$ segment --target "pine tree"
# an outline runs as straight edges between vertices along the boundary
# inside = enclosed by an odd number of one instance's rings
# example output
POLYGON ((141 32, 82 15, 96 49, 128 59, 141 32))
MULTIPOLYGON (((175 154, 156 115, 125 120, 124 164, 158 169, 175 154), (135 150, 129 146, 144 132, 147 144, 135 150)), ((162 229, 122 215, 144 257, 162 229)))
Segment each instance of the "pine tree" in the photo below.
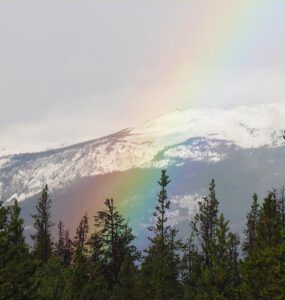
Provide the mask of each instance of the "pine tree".
POLYGON ((239 242, 238 237, 229 231, 229 222, 225 220, 222 213, 216 224, 216 228, 214 234, 214 241, 212 250, 211 265, 209 266, 205 265, 202 272, 199 282, 199 287, 197 295, 197 299, 238 299, 238 295, 237 291, 240 283, 238 253, 237 249, 239 242))
POLYGON ((160 187, 160 191, 158 195, 158 204, 155 209, 154 216, 155 224, 149 228, 152 236, 150 239, 150 246, 145 250, 146 254, 143 260, 139 285, 139 295, 138 299, 148 298, 149 299, 176 299, 182 296, 182 289, 179 280, 179 273, 180 261, 177 252, 180 251, 181 241, 177 240, 176 237, 177 231, 169 226, 167 223, 167 212, 170 207, 170 202, 167 195, 167 187, 170 182, 168 175, 166 174, 166 170, 162 170, 161 177, 158 183, 160 187))
POLYGON ((198 212, 195 217, 194 221, 191 223, 192 229, 195 234, 198 241, 201 247, 204 259, 205 265, 210 267, 211 263, 211 255, 213 244, 218 212, 218 207, 219 203, 216 197, 215 186, 215 182, 213 178, 209 186, 209 197, 204 197, 203 201, 198 203, 199 207, 198 212))
POLYGON ((133 257, 129 254, 125 255, 124 259, 119 271, 117 283, 115 285, 112 293, 111 300, 123 300, 127 299, 132 300, 136 300, 136 283, 138 271, 133 257))
POLYGON ((9 209, 8 208, 3 206, 3 202, 1 200, 0 202, 0 233, 4 231, 3 230, 6 228, 8 217, 8 213, 9 209))
POLYGON ((3 206, 3 204, 0 200, 0 269, 4 267, 5 257, 6 257, 7 243, 7 232, 8 226, 7 228, 8 222, 8 218, 9 208, 3 206))
POLYGON ((213 269, 216 280, 215 284, 217 288, 218 295, 225 297, 227 299, 236 299, 235 290, 239 282, 238 258, 237 247, 239 243, 238 237, 229 231, 229 221, 225 221, 223 213, 220 217, 218 220, 216 231, 216 238, 214 246, 214 267, 213 269))
POLYGON ((184 294, 184 299, 196 299, 196 296, 199 289, 198 280, 201 276, 202 268, 202 258, 198 251, 198 250, 194 242, 194 236, 192 232, 183 249, 183 256, 181 264, 181 275, 183 284, 184 294))
POLYGON ((42 267, 38 268, 35 277, 34 281, 36 282, 37 286, 37 299, 48 299, 59 300, 64 299, 64 294, 66 283, 65 274, 66 270, 62 264, 59 258, 55 256, 51 256, 46 264, 42 267))
POLYGON ((285 249, 282 234, 282 215, 275 191, 267 193, 268 194, 259 210, 258 219, 256 227, 256 247, 253 248, 249 256, 245 260, 242 266, 242 275, 243 283, 242 288, 243 296, 249 299, 283 299, 285 295, 285 291, 283 287, 285 282, 283 257, 285 249))
POLYGON ((76 230, 76 234, 74 239, 74 243, 75 253, 73 267, 73 274, 71 282, 72 286, 72 290, 71 294, 72 294, 74 298, 78 300, 84 298, 85 289, 87 285, 88 279, 88 271, 87 258, 88 250, 87 245, 89 228, 87 215, 85 214, 80 222, 80 223, 76 230))
POLYGON ((283 186, 280 190, 278 202, 278 206, 279 208, 282 220, 282 231, 285 232, 285 187, 283 186))
POLYGON ((56 243, 55 244, 55 254, 60 261, 61 261, 62 265, 66 267, 70 265, 72 260, 73 254, 73 247, 71 239, 69 237, 69 231, 64 229, 64 226, 61 220, 58 224, 58 239, 56 243))
POLYGON ((166 188, 171 181, 170 182, 169 177, 166 173, 166 170, 162 170, 160 181, 158 181, 158 183, 161 189, 160 190, 158 197, 158 205, 156 206, 155 211, 153 214, 156 220, 155 226, 150 228, 150 230, 154 232, 156 234, 156 238, 160 238, 162 243, 165 243, 165 237, 168 233, 169 228, 171 228, 167 225, 167 221, 166 212, 169 210, 170 206, 170 202, 168 199, 166 188))
POLYGON ((51 255, 52 251, 52 247, 51 228, 53 225, 51 221, 51 200, 49 196, 48 186, 46 185, 43 189, 40 198, 36 207, 36 214, 32 215, 34 220, 34 224, 35 234, 31 238, 35 241, 34 248, 34 253, 37 258, 44 264, 46 264, 51 255))
POLYGON ((58 258, 63 262, 64 258, 64 241, 65 243, 64 236, 64 226, 61 220, 58 224, 58 240, 55 244, 55 253, 58 258))
POLYGON ((256 236, 257 224, 259 215, 259 211, 258 198, 257 194, 254 194, 250 212, 248 213, 247 218, 246 228, 244 232, 245 236, 245 239, 243 245, 243 250, 247 257, 248 256, 249 256, 256 246, 256 236))
POLYGON ((269 192, 267 197, 264 200, 262 207, 260 208, 258 221, 256 229, 256 243, 259 248, 274 247, 282 242, 282 218, 279 210, 275 193, 269 192))
POLYGON ((284 243, 273 247, 262 248, 257 250, 255 249, 253 254, 245 260, 245 261, 242 265, 242 279, 243 283, 242 288, 242 297, 246 299, 258 299, 262 300, 275 299, 285 299, 285 263, 284 259, 285 255, 285 247, 284 243))
POLYGON ((5 212, 1 212, 3 219, 7 219, 6 230, 4 228, 6 235, 5 241, 1 240, 5 243, 0 247, 4 246, 6 251, 5 257, 1 255, 0 280, 0 299, 35 299, 35 290, 32 283, 32 277, 35 271, 35 267, 30 256, 28 246, 25 241, 23 233, 24 231, 23 225, 24 221, 20 216, 20 208, 16 199, 9 210, 5 210, 9 213, 3 218, 5 212), (9 216, 8 220, 7 215, 9 216))
POLYGON ((72 241, 69 236, 69 230, 66 230, 64 233, 64 237, 63 235, 64 240, 63 257, 62 256, 63 261, 63 265, 66 267, 70 266, 71 264, 74 253, 73 252, 73 245, 72 241))
POLYGON ((91 237, 90 241, 91 245, 93 260, 96 259, 101 261, 101 263, 104 267, 106 278, 112 289, 117 282, 120 268, 126 255, 137 255, 137 250, 132 244, 134 237, 131 229, 127 224, 122 216, 118 211, 114 204, 114 199, 108 199, 105 201, 106 209, 102 211, 99 211, 95 217, 95 227, 97 230, 91 237), (97 249, 94 247, 97 246, 97 249))

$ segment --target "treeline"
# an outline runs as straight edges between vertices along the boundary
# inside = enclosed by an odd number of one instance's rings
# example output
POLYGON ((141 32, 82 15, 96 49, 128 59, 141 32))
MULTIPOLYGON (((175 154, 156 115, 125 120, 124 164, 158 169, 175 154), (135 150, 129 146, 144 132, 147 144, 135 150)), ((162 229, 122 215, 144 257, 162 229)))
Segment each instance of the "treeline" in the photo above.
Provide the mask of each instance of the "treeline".
POLYGON ((229 223, 219 211, 219 203, 216 196, 214 179, 210 183, 208 196, 199 203, 198 211, 194 218, 189 221, 189 237, 184 240, 178 239, 178 230, 168 224, 167 217, 170 205, 167 194, 167 187, 170 181, 164 169, 158 182, 160 190, 153 215, 154 219, 153 225, 148 228, 149 239, 147 248, 141 252, 134 245, 135 238, 130 227, 117 209, 112 199, 106 199, 104 210, 97 213, 93 219, 94 230, 90 231, 88 215, 84 215, 72 240, 61 221, 58 225, 58 234, 55 240, 52 236, 51 203, 47 185, 43 190, 33 216, 34 222, 33 247, 30 249, 24 238, 23 221, 20 216, 20 208, 16 200, 12 206, 7 207, 0 203, 0 299, 85 299, 140 300, 155 299, 159 300, 176 299, 285 299, 285 203, 284 192, 271 191, 260 205, 256 194, 254 194, 250 211, 247 216, 244 241, 241 243, 238 235, 230 231, 229 223))

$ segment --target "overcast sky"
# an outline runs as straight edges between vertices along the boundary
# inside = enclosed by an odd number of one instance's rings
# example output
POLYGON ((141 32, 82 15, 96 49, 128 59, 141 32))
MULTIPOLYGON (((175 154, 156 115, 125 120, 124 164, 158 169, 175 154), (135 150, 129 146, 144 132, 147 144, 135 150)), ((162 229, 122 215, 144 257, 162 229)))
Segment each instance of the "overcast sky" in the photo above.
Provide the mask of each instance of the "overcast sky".
POLYGON ((134 125, 177 108, 208 106, 220 106, 267 102, 285 101, 285 1, 242 0, 150 1, 123 0, 119 1, 51 0, 47 1, 33 0, 1 0, 0 8, 0 147, 12 152, 33 151, 91 139, 134 125))

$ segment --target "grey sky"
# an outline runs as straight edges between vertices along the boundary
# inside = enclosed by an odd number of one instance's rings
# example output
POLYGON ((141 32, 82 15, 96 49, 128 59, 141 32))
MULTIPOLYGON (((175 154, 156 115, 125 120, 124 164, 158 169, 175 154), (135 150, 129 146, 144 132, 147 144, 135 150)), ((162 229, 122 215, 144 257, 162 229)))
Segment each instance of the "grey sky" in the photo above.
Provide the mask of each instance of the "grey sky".
POLYGON ((0 148, 5 147, 10 151, 30 151, 93 138, 110 133, 180 107, 225 105, 258 102, 284 101, 285 85, 285 41, 284 6, 283 1, 262 1, 252 0, 252 6, 241 2, 236 23, 232 24, 227 18, 227 14, 234 14, 236 3, 232 1, 232 9, 224 0, 216 1, 215 8, 210 1, 138 1, 134 0, 124 1, 71 1, 53 0, 45 1, 1 0, 0 5, 0 148), (220 35, 232 33, 233 42, 224 42, 220 35), (212 22, 221 22, 217 27, 217 32, 211 32, 212 22), (180 76, 175 76, 177 67, 180 76), (202 48, 204 41, 207 49, 202 48), (265 6, 270 2, 271 8, 265 6), (195 72, 188 71, 193 67, 195 72), (169 90, 173 91, 170 97, 169 90))

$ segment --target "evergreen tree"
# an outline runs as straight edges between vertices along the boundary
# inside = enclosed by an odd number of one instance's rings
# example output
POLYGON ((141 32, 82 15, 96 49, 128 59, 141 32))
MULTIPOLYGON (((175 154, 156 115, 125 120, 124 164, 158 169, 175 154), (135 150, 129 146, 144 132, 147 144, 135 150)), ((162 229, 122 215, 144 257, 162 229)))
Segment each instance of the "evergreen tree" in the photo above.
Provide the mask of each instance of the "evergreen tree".
POLYGON ((111 300, 123 300, 127 299, 132 300, 136 300, 136 283, 138 271, 133 257, 132 256, 127 254, 125 256, 119 272, 117 283, 115 285, 112 293, 111 300))
POLYGON ((69 236, 69 230, 66 230, 64 233, 64 237, 63 235, 64 240, 63 257, 62 256, 63 261, 63 265, 67 267, 71 265, 72 259, 74 254, 73 251, 73 245, 72 241, 69 236))
POLYGON ((199 253, 197 248, 194 242, 194 237, 192 232, 190 237, 187 241, 183 250, 183 256, 181 266, 181 273, 184 291, 184 295, 183 299, 188 300, 192 299, 196 299, 197 295, 199 289, 198 280, 201 276, 202 268, 202 257, 199 253))
POLYGON ((219 296, 228 299, 236 299, 235 290, 239 283, 238 256, 237 247, 239 243, 238 237, 229 231, 229 222, 224 220, 224 216, 222 213, 219 219, 218 219, 215 236, 216 236, 214 247, 214 257, 213 255, 214 265, 213 270, 214 272, 215 284, 217 288, 217 292, 219 296))
POLYGON ((171 181, 166 173, 166 170, 162 170, 161 178, 158 182, 158 183, 160 187, 160 191, 158 197, 158 204, 155 209, 155 211, 153 214, 155 218, 156 222, 154 227, 150 227, 150 230, 154 232, 155 234, 155 238, 157 238, 161 240, 162 244, 166 243, 165 242, 165 236, 167 236, 170 227, 167 225, 167 221, 166 212, 169 210, 170 206, 170 202, 168 199, 166 188, 171 181))
POLYGON ((4 207, 2 202, 0 200, 0 269, 4 267, 4 263, 6 259, 7 249, 7 245, 8 239, 7 232, 8 226, 7 228, 8 222, 8 217, 9 209, 6 207, 4 207))
POLYGON ((192 229, 195 234, 198 241, 201 247, 204 259, 205 265, 210 267, 211 263, 211 258, 215 231, 218 213, 218 207, 219 203, 216 197, 215 186, 215 182, 213 178, 209 186, 209 196, 204 198, 203 201, 198 203, 199 207, 198 212, 195 217, 194 221, 192 223, 192 229))
POLYGON ((242 286, 243 298, 248 299, 258 299, 262 300, 275 299, 285 299, 285 247, 284 243, 273 247, 268 247, 255 250, 253 254, 245 260, 242 266, 242 274, 243 284, 242 286))
POLYGON ((131 228, 126 224, 124 219, 115 206, 113 199, 108 199, 105 201, 106 209, 102 211, 99 211, 95 217, 95 227, 97 230, 91 237, 90 242, 92 254, 93 262, 99 261, 105 272, 105 275, 111 289, 112 289, 117 282, 120 269, 126 255, 137 255, 137 250, 132 244, 134 237, 131 228))
POLYGON ((229 222, 225 220, 222 213, 217 221, 214 236, 214 240, 210 267, 205 265, 199 281, 199 290, 197 294, 197 299, 238 299, 238 295, 237 291, 240 283, 239 266, 237 247, 239 243, 237 236, 229 231, 229 222))
POLYGON ((280 211, 282 222, 282 231, 285 232, 285 187, 283 186, 280 190, 278 202, 278 206, 280 211))
POLYGON ((64 241, 65 243, 64 234, 64 226, 61 220, 58 224, 58 240, 55 244, 55 253, 58 258, 63 262, 64 258, 64 241))
POLYGON ((259 248, 274 247, 282 242, 282 218, 279 210, 275 193, 269 192, 267 197, 265 198, 262 206, 260 209, 259 216, 256 229, 256 243, 259 248))
POLYGON ((36 214, 32 215, 34 219, 34 224, 35 234, 31 238, 35 241, 34 248, 34 253, 37 258, 44 264, 46 264, 51 255, 52 251, 52 246, 51 229, 52 225, 51 218, 51 200, 49 196, 48 186, 46 185, 43 189, 40 198, 36 207, 36 214))
POLYGON ((2 221, 6 219, 6 228, 3 228, 3 222, 1 233, 5 232, 6 236, 4 240, 1 240, 1 250, 5 250, 5 255, 1 252, 0 282, 0 299, 35 299, 35 291, 32 280, 35 268, 29 253, 29 250, 23 234, 24 229, 23 226, 24 221, 20 216, 20 208, 16 199, 9 210, 5 209, 7 213, 9 211, 8 218, 4 214, 4 210, 2 210, 1 215, 2 221))
POLYGON ((85 214, 80 222, 80 223, 76 230, 76 234, 74 240, 74 246, 75 250, 73 266, 72 279, 70 280, 71 286, 71 292, 72 298, 79 300, 80 299, 84 299, 85 290, 87 285, 88 279, 88 263, 87 259, 88 251, 87 245, 89 228, 87 215, 85 214))
POLYGON ((158 183, 160 187, 160 191, 158 195, 158 204, 155 209, 154 216, 155 220, 155 224, 149 228, 152 235, 150 239, 150 245, 146 250, 146 255, 143 260, 141 272, 139 288, 140 292, 139 299, 145 298, 150 299, 177 299, 181 297, 182 291, 179 279, 179 268, 180 264, 178 252, 181 246, 181 242, 176 239, 177 231, 169 226, 167 223, 167 212, 170 207, 170 202, 167 195, 167 187, 170 182, 168 175, 166 174, 166 170, 162 170, 161 177, 158 183))
POLYGON ((64 226, 61 220, 58 224, 58 239, 56 243, 55 244, 55 253, 59 260, 61 261, 62 265, 66 266, 66 267, 70 265, 72 260, 73 254, 73 247, 71 239, 69 237, 69 231, 64 229, 64 226))
POLYGON ((256 245, 251 252, 249 257, 246 258, 243 264, 242 269, 243 287, 242 291, 244 296, 249 299, 283 299, 285 296, 284 288, 283 287, 285 282, 284 269, 284 254, 285 248, 282 236, 283 225, 282 222, 282 211, 276 197, 276 192, 274 191, 268 193, 259 211, 256 229, 256 245))
POLYGON ((250 254, 254 249, 256 245, 256 234, 259 212, 258 197, 256 193, 253 196, 253 201, 251 207, 251 209, 247 216, 247 219, 246 228, 244 232, 245 236, 245 239, 243 245, 243 250, 246 255, 249 256, 250 254))
POLYGON ((8 208, 3 206, 3 202, 1 200, 0 203, 0 233, 3 232, 6 227, 8 218, 8 213, 9 209, 8 208))
POLYGON ((59 300, 64 299, 64 293, 66 284, 65 273, 66 271, 60 259, 55 256, 51 256, 48 261, 45 265, 38 268, 35 276, 34 280, 37 286, 37 299, 43 299, 50 300, 48 299, 59 300))

